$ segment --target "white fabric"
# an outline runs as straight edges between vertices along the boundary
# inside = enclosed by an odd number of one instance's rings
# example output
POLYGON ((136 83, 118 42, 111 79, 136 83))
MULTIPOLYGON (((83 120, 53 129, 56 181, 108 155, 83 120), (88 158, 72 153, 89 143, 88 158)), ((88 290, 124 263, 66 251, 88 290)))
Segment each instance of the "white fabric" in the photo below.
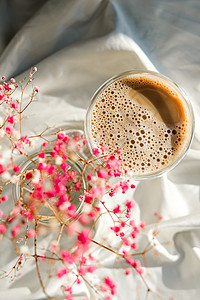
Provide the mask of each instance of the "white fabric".
MULTIPOLYGON (((192 146, 181 163, 168 174, 156 179, 137 182, 135 191, 128 195, 136 201, 135 218, 147 221, 147 229, 140 243, 141 251, 151 237, 155 229, 160 231, 155 240, 157 254, 152 251, 147 254, 148 265, 144 275, 154 294, 149 294, 149 299, 167 299, 196 300, 200 299, 200 204, 200 103, 199 99, 200 83, 200 4, 198 0, 187 1, 147 0, 62 0, 36 1, 15 0, 8 8, 8 1, 0 1, 1 20, 0 57, 0 75, 22 79, 32 65, 39 67, 34 84, 40 87, 38 102, 32 105, 28 113, 33 116, 25 121, 26 132, 40 131, 46 124, 54 125, 71 121, 83 121, 91 98, 96 89, 108 78, 123 71, 134 69, 156 70, 170 77, 182 86, 190 98, 194 109, 196 124, 195 134, 192 146), (156 225, 154 214, 156 210, 164 219, 156 225)), ((122 262, 115 261, 116 257, 105 250, 94 247, 94 255, 101 260, 102 265, 96 274, 90 277, 94 284, 101 276, 110 275, 117 284, 118 292, 114 299, 145 299, 145 286, 134 272, 130 277, 125 277, 122 262)), ((34 263, 28 262, 19 278, 12 282, 7 279, 0 281, 0 300, 17 299, 46 299, 40 287, 36 274, 34 263)), ((2 243, 0 250, 0 269, 5 270, 15 262, 14 255, 6 243, 2 243)), ((82 284, 75 295, 77 299, 84 295, 91 299, 98 299, 99 296, 82 284)), ((48 284, 47 291, 52 297, 60 293, 60 282, 53 277, 48 284)), ((102 220, 96 232, 96 241, 108 234, 109 220, 102 220)), ((118 195, 114 201, 123 201, 122 196, 118 195)), ((40 243, 48 244, 50 236, 40 243)))

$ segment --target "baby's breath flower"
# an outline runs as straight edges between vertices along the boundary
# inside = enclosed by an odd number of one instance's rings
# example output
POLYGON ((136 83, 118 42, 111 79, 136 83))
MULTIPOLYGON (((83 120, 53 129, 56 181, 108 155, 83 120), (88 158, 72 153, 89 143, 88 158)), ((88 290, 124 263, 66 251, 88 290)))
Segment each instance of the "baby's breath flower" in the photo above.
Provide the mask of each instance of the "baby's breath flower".
POLYGON ((11 177, 10 173, 6 171, 7 172, 4 172, 1 176, 2 181, 4 181, 5 182, 10 180, 11 178, 11 177))
POLYGON ((63 161, 61 156, 57 156, 55 159, 56 166, 57 165, 61 165, 62 161, 63 161))
POLYGON ((19 182, 19 176, 13 175, 11 178, 11 182, 14 184, 17 184, 15 183, 19 182))
POLYGON ((38 183, 40 179, 40 171, 39 170, 35 170, 33 174, 32 183, 38 183))
POLYGON ((20 246, 20 253, 26 255, 30 254, 30 250, 28 246, 24 245, 20 246))

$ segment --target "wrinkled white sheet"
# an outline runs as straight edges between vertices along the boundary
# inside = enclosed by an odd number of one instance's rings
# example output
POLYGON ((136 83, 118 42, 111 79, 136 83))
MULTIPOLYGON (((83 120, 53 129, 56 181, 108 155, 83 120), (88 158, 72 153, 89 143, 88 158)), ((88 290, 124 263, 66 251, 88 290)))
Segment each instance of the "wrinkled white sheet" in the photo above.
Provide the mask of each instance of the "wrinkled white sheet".
MULTIPOLYGON (((39 101, 31 106, 29 113, 33 116, 25 121, 26 132, 40 131, 46 124, 53 125, 73 121, 83 121, 92 95, 99 86, 110 77, 123 71, 134 69, 143 69, 156 70, 170 77, 180 84, 189 96, 193 106, 196 120, 195 136, 191 148, 181 163, 168 174, 156 179, 137 182, 135 191, 128 195, 136 201, 135 218, 147 221, 147 229, 140 243, 141 249, 151 238, 152 232, 156 227, 160 232, 156 239, 157 256, 152 250, 147 256, 148 264, 144 275, 154 294, 150 294, 148 299, 163 299, 200 300, 200 187, 200 102, 199 98, 200 86, 200 5, 198 0, 187 1, 133 0, 51 0, 47 1, 33 0, 0 1, 1 20, 0 39, 0 75, 22 79, 32 65, 39 67, 34 84, 40 86, 39 101), (155 224, 155 210, 164 218, 159 224, 155 224)), ((94 247, 94 256, 101 258, 102 266, 96 274, 91 277, 94 283, 107 274, 117 282, 118 292, 114 299, 123 299, 144 300, 146 291, 144 285, 135 273, 128 277, 124 276, 123 265, 115 261, 116 257, 105 250, 94 247)), ((21 277, 12 282, 7 279, 0 281, 0 300, 16 299, 28 300, 45 299, 36 275, 34 263, 27 262, 21 277)), ((6 243, 0 246, 0 269, 6 269, 15 262, 13 253, 6 243)), ((98 299, 97 295, 85 286, 81 285, 75 295, 78 300, 84 295, 91 299, 98 299)), ((96 241, 108 234, 109 220, 102 220, 96 231, 96 241)), ((52 296, 60 294, 60 283, 53 277, 48 284, 47 292, 52 296)), ((120 194, 114 201, 124 201, 120 194)), ((48 244, 49 236, 41 244, 48 244)))

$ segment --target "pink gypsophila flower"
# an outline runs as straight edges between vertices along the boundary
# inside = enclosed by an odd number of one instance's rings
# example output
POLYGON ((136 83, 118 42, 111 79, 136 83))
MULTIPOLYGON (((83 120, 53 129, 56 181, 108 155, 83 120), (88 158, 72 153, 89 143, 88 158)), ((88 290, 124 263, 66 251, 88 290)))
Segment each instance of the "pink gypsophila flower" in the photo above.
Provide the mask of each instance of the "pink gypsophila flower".
POLYGON ((4 85, 4 89, 8 91, 10 91, 10 84, 9 83, 5 83, 4 85))
POLYGON ((135 206, 133 205, 135 205, 133 201, 128 201, 126 202, 127 212, 130 212, 131 208, 135 206))
POLYGON ((100 152, 98 148, 94 148, 93 147, 92 152, 94 156, 98 156, 100 152))
POLYGON ((16 142, 14 148, 15 146, 15 150, 16 148, 22 155, 23 151, 23 146, 21 142, 16 142))
POLYGON ((97 213, 94 211, 90 211, 88 215, 90 218, 91 219, 93 220, 97 217, 97 213))
POLYGON ((56 274, 57 277, 60 278, 69 273, 70 272, 68 268, 66 267, 64 268, 63 268, 57 271, 56 274))
POLYGON ((10 126, 6 127, 6 133, 10 135, 12 135, 14 132, 14 127, 13 126, 10 126))
POLYGON ((26 180, 28 180, 32 179, 33 176, 31 172, 28 172, 26 175, 26 180))
POLYGON ((44 152, 40 152, 39 154, 38 152, 38 157, 44 159, 46 158, 46 154, 44 152))
POLYGON ((87 271, 86 268, 82 267, 81 266, 78 270, 79 274, 83 276, 84 275, 85 275, 87 271))
POLYGON ((120 177, 122 172, 119 170, 114 170, 114 176, 116 177, 120 177))
POLYGON ((98 268, 95 266, 90 266, 87 268, 87 272, 92 273, 98 268))
POLYGON ((113 210, 113 211, 115 214, 120 212, 120 206, 118 204, 113 210))
POLYGON ((18 109, 19 105, 17 102, 13 102, 12 104, 12 108, 17 109, 18 109))
POLYGON ((60 254, 63 259, 63 260, 69 264, 73 264, 74 263, 74 259, 72 255, 67 251, 66 250, 62 250, 61 249, 60 254))
POLYGON ((22 142, 24 142, 26 144, 30 144, 31 141, 30 140, 28 136, 26 135, 21 137, 22 142))
POLYGON ((11 78, 10 81, 13 85, 16 81, 14 78, 11 78))
POLYGON ((2 173, 6 172, 6 168, 1 164, 0 165, 0 174, 4 174, 2 173))
POLYGON ((133 266, 135 261, 134 261, 133 257, 129 257, 127 258, 126 259, 127 263, 131 265, 132 266, 133 266))
POLYGON ((136 243, 132 243, 131 246, 132 249, 135 250, 137 249, 137 244, 136 243))
POLYGON ((74 186, 75 190, 78 191, 79 191, 81 187, 81 183, 76 183, 74 186))
POLYGON ((67 172, 70 168, 68 164, 63 162, 63 164, 62 162, 60 166, 62 170, 66 172, 66 170, 67 172))
POLYGON ((125 275, 129 275, 133 272, 129 269, 128 269, 125 271, 125 275))
POLYGON ((82 243, 80 244, 86 245, 90 243, 90 230, 88 229, 84 229, 78 236, 78 241, 82 243))
POLYGON ((100 170, 97 174, 99 178, 106 179, 107 179, 108 175, 108 173, 104 170, 100 170))
POLYGON ((106 285, 110 288, 112 296, 113 295, 117 294, 116 293, 116 286, 114 282, 113 283, 113 279, 112 281, 109 276, 107 276, 104 281, 106 285))
POLYGON ((1 200, 5 202, 8 200, 8 196, 7 195, 3 195, 5 196, 2 196, 1 200))
POLYGON ((91 193, 93 197, 97 198, 101 198, 104 194, 105 192, 105 188, 101 186, 95 186, 97 187, 93 187, 90 192, 91 193))
POLYGON ((86 194, 85 197, 85 203, 91 204, 93 201, 93 196, 89 194, 86 194))
POLYGON ((144 229, 146 225, 146 222, 145 221, 141 221, 140 226, 140 228, 144 229))
POLYGON ((28 237, 31 238, 35 237, 36 235, 36 233, 34 229, 29 229, 28 232, 28 237))
POLYGON ((18 173, 22 170, 21 169, 18 165, 14 165, 13 170, 14 172, 18 173))
POLYGON ((116 158, 114 156, 110 156, 112 157, 109 157, 107 161, 106 168, 114 170, 119 168, 121 166, 121 162, 116 158))
POLYGON ((123 244, 127 246, 131 245, 130 244, 130 241, 126 238, 123 239, 123 244))
POLYGON ((2 92, 0 92, 0 100, 2 100, 5 96, 6 95, 2 92))
POLYGON ((76 209, 75 205, 71 203, 68 207, 67 210, 67 215, 70 217, 74 217, 76 213, 76 209))
POLYGON ((6 225, 2 223, 0 225, 0 234, 4 234, 6 230, 6 225))
POLYGON ((111 231, 112 230, 116 233, 118 233, 120 231, 120 227, 118 226, 113 226, 115 227, 111 227, 111 231))
POLYGON ((17 238, 18 235, 20 231, 20 225, 17 225, 13 227, 11 231, 12 236, 14 239, 17 238))
POLYGON ((87 181, 91 181, 93 177, 93 175, 92 174, 88 174, 87 177, 87 181))
POLYGON ((122 193, 126 193, 126 192, 129 188, 129 186, 127 182, 125 181, 121 181, 120 184, 121 190, 122 188, 122 193))
POLYGON ((63 140, 65 136, 64 132, 59 132, 57 135, 58 139, 63 140))
POLYGON ((42 145, 42 147, 48 147, 48 143, 46 142, 45 141, 42 145))

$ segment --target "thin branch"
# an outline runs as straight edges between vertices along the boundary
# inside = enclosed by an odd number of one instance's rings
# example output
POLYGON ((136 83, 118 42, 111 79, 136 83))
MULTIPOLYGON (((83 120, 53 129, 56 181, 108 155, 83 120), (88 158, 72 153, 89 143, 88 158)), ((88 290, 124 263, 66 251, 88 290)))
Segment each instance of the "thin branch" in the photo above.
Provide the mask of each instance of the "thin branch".
POLYGON ((36 219, 35 224, 35 231, 36 233, 34 239, 34 249, 35 255, 34 255, 36 266, 36 268, 40 284, 42 288, 43 292, 46 296, 48 300, 52 300, 52 299, 47 293, 45 287, 43 283, 39 269, 38 259, 37 252, 37 230, 38 222, 36 219))

